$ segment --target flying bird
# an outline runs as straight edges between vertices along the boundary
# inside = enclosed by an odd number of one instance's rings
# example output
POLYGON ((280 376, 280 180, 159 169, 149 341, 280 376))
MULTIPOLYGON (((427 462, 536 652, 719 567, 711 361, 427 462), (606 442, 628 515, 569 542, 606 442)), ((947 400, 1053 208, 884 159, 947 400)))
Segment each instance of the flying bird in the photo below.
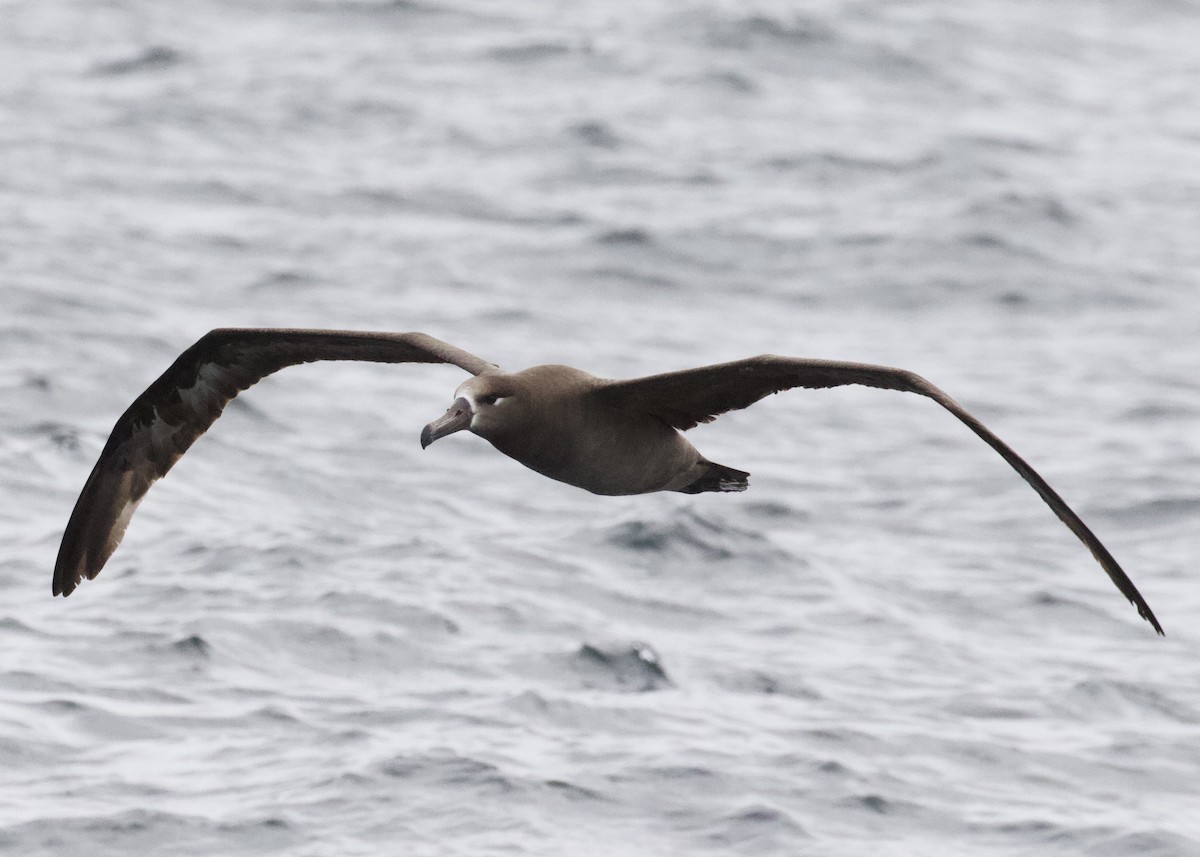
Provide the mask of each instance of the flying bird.
POLYGON ((917 374, 902 369, 859 363, 767 355, 629 380, 606 380, 567 366, 541 365, 513 373, 426 334, 292 329, 216 329, 199 339, 134 401, 116 423, 78 499, 64 533, 53 577, 53 594, 67 596, 85 579, 94 579, 118 545, 135 510, 152 484, 167 472, 235 396, 268 375, 292 365, 325 360, 454 364, 472 375, 459 385, 447 413, 423 427, 421 447, 464 429, 489 441, 496 449, 541 474, 600 495, 628 495, 664 491, 691 493, 744 491, 749 473, 709 461, 680 433, 729 411, 745 408, 768 395, 790 389, 860 385, 919 394, 937 402, 994 449, 1031 485, 1065 525, 1085 544, 1115 584, 1160 635, 1164 632, 1149 606, 1110 553, 1071 508, 1027 462, 947 394, 917 374))

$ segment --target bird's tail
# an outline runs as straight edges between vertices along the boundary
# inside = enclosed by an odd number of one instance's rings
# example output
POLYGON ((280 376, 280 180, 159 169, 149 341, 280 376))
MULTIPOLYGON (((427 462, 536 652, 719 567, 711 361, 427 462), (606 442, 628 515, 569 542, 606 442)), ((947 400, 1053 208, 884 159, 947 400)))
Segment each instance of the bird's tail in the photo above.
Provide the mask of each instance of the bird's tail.
POLYGON ((705 461, 706 469, 701 476, 685 487, 677 490, 683 493, 693 494, 707 492, 739 492, 747 490, 749 473, 711 462, 705 461))

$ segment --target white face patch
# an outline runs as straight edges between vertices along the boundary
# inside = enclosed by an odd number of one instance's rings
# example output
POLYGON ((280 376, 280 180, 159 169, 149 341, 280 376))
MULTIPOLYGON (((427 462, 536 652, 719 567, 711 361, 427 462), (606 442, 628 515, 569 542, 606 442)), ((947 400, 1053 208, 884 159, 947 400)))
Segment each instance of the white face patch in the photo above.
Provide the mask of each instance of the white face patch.
POLYGON ((455 397, 465 399, 470 406, 472 411, 477 414, 481 406, 492 406, 509 397, 493 394, 481 393, 474 389, 478 379, 471 379, 460 386, 455 392, 455 397))
POLYGON ((481 427, 480 421, 487 418, 487 412, 508 397, 487 393, 478 389, 479 379, 471 379, 462 384, 455 392, 455 397, 463 399, 468 403, 472 413, 471 421, 468 428, 473 431, 481 427))

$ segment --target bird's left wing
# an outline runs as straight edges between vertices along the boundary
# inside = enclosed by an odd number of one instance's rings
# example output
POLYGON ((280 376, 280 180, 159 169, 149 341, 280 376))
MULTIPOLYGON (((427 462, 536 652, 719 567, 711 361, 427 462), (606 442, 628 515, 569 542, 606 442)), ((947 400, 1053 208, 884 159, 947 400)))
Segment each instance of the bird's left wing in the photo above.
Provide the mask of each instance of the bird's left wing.
POLYGON ((932 399, 959 419, 1006 460, 1025 479, 1072 532, 1087 546, 1118 588, 1160 635, 1164 633, 1148 604, 1108 550, 1039 473, 987 427, 939 388, 912 371, 877 365, 848 362, 763 355, 743 360, 629 380, 604 382, 592 392, 598 400, 610 406, 654 415, 684 431, 726 412, 744 408, 770 394, 793 388, 828 388, 846 385, 859 385, 915 393, 932 399))
POLYGON ((153 482, 165 475, 196 439, 208 429, 231 399, 264 377, 290 365, 325 360, 347 360, 385 362, 452 363, 476 375, 498 367, 449 344, 420 333, 376 333, 352 331, 265 329, 219 329, 209 332, 181 354, 170 367, 141 394, 119 418, 73 509, 60 547, 53 578, 53 594, 69 595, 84 578, 93 579, 118 545, 137 506, 153 482))

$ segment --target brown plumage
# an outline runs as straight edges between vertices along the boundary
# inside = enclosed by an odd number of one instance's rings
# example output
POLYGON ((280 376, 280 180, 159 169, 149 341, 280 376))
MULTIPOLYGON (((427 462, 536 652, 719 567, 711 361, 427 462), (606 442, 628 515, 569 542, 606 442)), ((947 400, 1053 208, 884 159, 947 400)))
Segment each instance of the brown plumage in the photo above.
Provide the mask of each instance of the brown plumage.
POLYGON ((263 377, 291 365, 321 360, 454 363, 473 375, 459 386, 450 409, 421 432, 422 447, 463 428, 488 440, 497 449, 539 473, 598 494, 619 495, 669 490, 688 493, 746 490, 748 473, 708 461, 679 433, 728 411, 744 408, 770 394, 797 387, 824 388, 853 384, 916 393, 932 399, 970 428, 1012 466, 1088 548, 1119 589, 1161 635, 1162 628, 1129 577, 1081 519, 1029 464, 943 391, 914 373, 884 366, 764 355, 737 361, 624 381, 609 381, 566 366, 537 366, 514 374, 425 334, 271 329, 219 329, 207 334, 185 351, 120 417, 83 489, 65 531, 54 574, 53 594, 69 595, 84 578, 94 579, 119 543, 129 519, 148 489, 218 417, 228 401, 263 377))

